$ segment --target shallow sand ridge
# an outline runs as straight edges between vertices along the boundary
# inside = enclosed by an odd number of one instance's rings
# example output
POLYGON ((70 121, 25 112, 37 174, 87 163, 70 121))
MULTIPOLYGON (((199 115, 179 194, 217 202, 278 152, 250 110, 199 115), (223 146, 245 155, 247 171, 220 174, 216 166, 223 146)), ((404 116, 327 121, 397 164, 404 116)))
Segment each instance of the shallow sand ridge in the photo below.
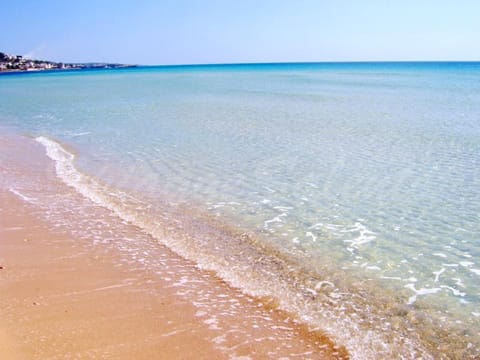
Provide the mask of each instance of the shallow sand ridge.
POLYGON ((14 136, 3 136, 0 142, 0 213, 0 267, 0 310, 2 321, 0 325, 0 351, 11 358, 61 358, 67 356, 121 358, 257 358, 345 358, 347 353, 322 335, 310 332, 290 319, 287 314, 271 309, 264 301, 246 296, 227 285, 211 273, 199 270, 194 264, 177 256, 137 228, 122 221, 109 211, 96 206, 62 183, 55 176, 53 165, 43 154, 41 146, 30 139, 14 136))

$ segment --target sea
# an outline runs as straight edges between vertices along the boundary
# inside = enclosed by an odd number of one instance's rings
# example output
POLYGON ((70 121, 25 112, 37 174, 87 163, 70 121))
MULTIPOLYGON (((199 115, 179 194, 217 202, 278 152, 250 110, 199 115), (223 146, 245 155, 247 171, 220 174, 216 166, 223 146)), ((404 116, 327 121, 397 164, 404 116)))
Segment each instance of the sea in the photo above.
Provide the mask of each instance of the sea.
POLYGON ((0 75, 0 129, 34 138, 55 163, 57 176, 73 189, 126 222, 131 223, 200 268, 210 270, 233 287, 255 297, 272 299, 276 306, 312 328, 321 330, 346 347, 353 358, 480 358, 480 62, 367 62, 363 63, 299 63, 155 66, 122 69, 57 71, 0 75))

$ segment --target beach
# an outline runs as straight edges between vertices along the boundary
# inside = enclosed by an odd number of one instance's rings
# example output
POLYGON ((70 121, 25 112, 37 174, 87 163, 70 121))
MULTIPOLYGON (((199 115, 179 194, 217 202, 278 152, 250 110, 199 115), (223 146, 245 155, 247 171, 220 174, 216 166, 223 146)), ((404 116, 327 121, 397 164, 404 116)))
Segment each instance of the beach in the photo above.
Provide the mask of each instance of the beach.
POLYGON ((2 296, 0 302, 0 350, 5 359, 33 359, 79 357, 83 358, 192 359, 223 359, 235 356, 239 358, 310 358, 315 359, 348 358, 346 350, 337 346, 327 337, 295 322, 288 314, 272 308, 268 303, 245 295, 234 289, 210 272, 200 270, 193 263, 179 257, 134 226, 110 215, 107 210, 90 203, 56 178, 52 161, 47 158, 41 146, 30 138, 14 135, 0 137, 1 158, 0 219, 0 292, 2 296), (81 202, 83 215, 67 210, 46 211, 36 203, 39 194, 67 198, 81 202), (153 272, 131 257, 139 249, 156 251, 155 257, 162 260, 162 267, 153 272), (95 242, 81 235, 82 227, 95 228, 97 234, 108 233, 108 237, 100 236, 105 242, 95 242), (126 238, 132 241, 132 248, 118 247, 126 238), (29 188, 24 179, 35 179, 36 188, 29 188), (59 216, 63 221, 55 221, 59 216))
POLYGON ((41 359, 87 358, 126 359, 227 359, 480 360, 480 48, 478 44, 480 2, 382 1, 196 1, 96 2, 40 2, 24 0, 7 2, 0 12, 0 22, 7 31, 0 48, 0 358, 41 359))
MULTIPOLYGON (((204 355, 231 358, 323 358, 380 359, 401 357, 405 359, 470 359, 480 355, 479 245, 480 149, 478 63, 304 63, 162 66, 13 75, 0 78, 0 180, 2 221, 13 221, 9 214, 23 214, 18 221, 4 224, 5 250, 1 249, 2 282, 6 295, 3 310, 13 311, 17 302, 16 260, 24 257, 33 281, 48 285, 39 297, 32 286, 22 301, 34 315, 47 314, 44 324, 56 334, 66 334, 61 318, 57 330, 48 322, 60 314, 52 302, 78 303, 78 311, 99 324, 83 325, 93 342, 91 348, 103 354, 126 347, 158 352, 160 344, 190 344, 181 350, 197 354, 196 347, 213 351, 204 355), (38 228, 45 232, 44 241, 23 241, 27 232, 38 228), (27 258, 28 250, 9 246, 16 235, 39 260, 27 258), (106 307, 104 318, 88 301, 106 307)), ((2 330, 2 340, 32 327, 26 324, 2 330)), ((16 342, 39 341, 39 337, 16 334, 16 342)), ((11 325, 23 314, 4 315, 11 325)))

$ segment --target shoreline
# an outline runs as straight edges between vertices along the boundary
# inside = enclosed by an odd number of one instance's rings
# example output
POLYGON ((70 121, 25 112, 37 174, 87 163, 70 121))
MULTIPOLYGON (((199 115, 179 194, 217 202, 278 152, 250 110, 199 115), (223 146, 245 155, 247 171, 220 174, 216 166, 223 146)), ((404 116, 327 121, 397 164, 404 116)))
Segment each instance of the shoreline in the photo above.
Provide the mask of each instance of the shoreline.
POLYGON ((17 136, 0 137, 2 175, 0 192, 2 248, 0 256, 0 290, 4 296, 1 301, 0 348, 13 356, 41 358, 77 354, 85 356, 106 356, 112 358, 151 358, 160 353, 166 358, 227 358, 231 356, 286 356, 302 358, 348 358, 346 350, 335 345, 330 339, 295 322, 288 314, 272 308, 267 300, 252 298, 232 288, 210 272, 198 269, 195 264, 174 254, 134 226, 122 222, 108 211, 92 204, 56 178, 52 164, 40 150, 41 146, 28 139, 17 136), (66 203, 62 209, 46 206, 37 200, 50 191, 49 195, 78 202, 88 214, 79 214, 66 203), (147 259, 161 259, 162 266, 149 266, 147 259), (39 188, 28 187, 34 179, 39 188), (14 178, 16 187, 11 187, 14 178))
MULTIPOLYGON (((444 341, 435 341, 433 332, 426 332, 418 321, 426 318, 421 312, 374 298, 368 283, 362 288, 351 288, 337 276, 335 281, 340 290, 331 293, 329 282, 316 274, 302 273, 303 266, 298 267, 276 251, 261 243, 261 239, 240 234, 237 229, 207 217, 186 205, 178 209, 162 207, 151 212, 143 213, 149 206, 134 197, 123 203, 125 196, 130 196, 76 170, 74 166, 75 151, 67 144, 60 144, 51 139, 17 135, 14 131, 0 138, 0 164, 4 170, 0 177, 0 190, 22 202, 24 207, 36 208, 37 220, 44 220, 51 230, 61 229, 75 243, 82 243, 93 258, 98 258, 98 252, 109 253, 114 260, 111 267, 117 269, 123 266, 143 271, 150 282, 163 284, 158 288, 148 290, 149 294, 168 289, 183 290, 169 294, 174 298, 180 294, 182 302, 194 307, 193 324, 208 314, 208 318, 200 321, 208 326, 199 333, 206 334, 208 330, 239 333, 225 346, 227 340, 220 335, 209 334, 206 343, 220 345, 222 357, 239 343, 255 343, 253 355, 258 356, 258 330, 267 342, 260 350, 268 351, 275 336, 275 351, 293 358, 297 355, 284 347, 308 349, 308 358, 376 358, 375 351, 390 354, 403 353, 412 358, 419 354, 427 358, 446 358, 444 353, 465 354, 462 347, 448 348, 449 338, 458 338, 457 331, 438 328, 434 333, 444 341), (245 321, 239 330, 237 320, 249 313, 253 317, 245 321), (174 270, 166 268, 165 258, 174 259, 174 270), (416 331, 407 335, 405 328, 409 323, 416 331), (261 328, 257 323, 258 316, 267 321, 261 328), (235 261, 239 255, 248 259, 249 263, 235 261), (356 296, 355 303, 349 304, 350 296, 356 296), (343 335, 336 332, 340 327, 345 331, 343 335), (339 306, 344 316, 335 312, 339 306), (219 317, 226 315, 222 321, 219 327, 219 317), (227 270, 234 263, 236 270, 227 270), (338 324, 336 328, 328 327, 334 323, 338 324), (355 307, 364 308, 365 313, 355 307)), ((114 300, 122 294, 123 288, 114 286, 112 296, 114 300)), ((43 273, 48 279, 50 270, 45 269, 43 273)), ((133 277, 124 274, 120 279, 133 277)), ((134 290, 140 294, 145 288, 134 290)), ((177 329, 166 333, 177 334, 177 329)))
MULTIPOLYGON (((315 67, 293 66, 250 67, 246 77, 235 68, 198 68, 191 73, 144 68, 116 72, 100 71, 4 78, 2 120, 15 134, 22 133, 46 165, 53 189, 36 182, 41 178, 0 175, 6 191, 42 210, 40 217, 73 234, 77 240, 118 250, 121 262, 164 278, 163 246, 186 260, 191 271, 185 279, 197 278, 193 268, 202 269, 262 306, 291 314, 299 322, 328 334, 338 344, 345 345, 354 359, 395 358, 398 353, 407 358, 477 358, 480 353, 480 303, 477 293, 480 271, 475 256, 480 250, 475 236, 480 228, 475 218, 480 206, 474 201, 479 192, 478 171, 470 164, 479 160, 471 133, 464 133, 474 122, 475 102, 477 67, 468 65, 390 66, 376 64, 315 67), (136 227, 133 240, 123 236, 126 224, 136 227), (399 107, 397 94, 411 106, 399 107), (420 108, 427 117, 416 120, 420 108)), ((181 280, 183 275, 170 281, 200 309, 201 317, 213 310, 198 296, 211 287, 181 280)), ((220 313, 243 315, 237 306, 224 308, 220 313)), ((217 316, 202 319, 217 327, 217 316)), ((11 168, 22 165, 14 153, 11 168)), ((208 304, 222 303, 216 298, 208 304)))
MULTIPOLYGON (((48 157, 55 162, 57 176, 79 193, 103 208, 109 209, 124 221, 138 227, 178 255, 195 263, 197 267, 215 273, 233 289, 238 289, 260 301, 270 309, 289 314, 303 326, 317 329, 322 339, 327 332, 336 341, 354 352, 353 359, 392 357, 399 353, 408 354, 407 358, 423 357, 427 359, 442 355, 447 349, 443 343, 440 351, 428 328, 430 321, 420 324, 417 318, 426 319, 421 310, 399 304, 392 293, 385 288, 381 294, 372 282, 363 281, 361 286, 353 285, 343 271, 337 268, 318 272, 308 266, 307 260, 283 252, 246 229, 233 226, 188 205, 173 206, 142 198, 140 194, 111 186, 78 170, 75 166, 76 151, 67 144, 42 136, 34 139, 44 146, 48 157)), ((435 334, 444 339, 454 335, 448 331, 440 330, 435 334)))
POLYGON ((62 72, 79 71, 102 70, 116 70, 127 69, 138 68, 140 65, 124 65, 111 67, 106 66, 98 67, 91 67, 73 68, 59 69, 61 68, 49 69, 38 69, 16 70, 18 69, 12 70, 4 70, 0 71, 0 76, 5 75, 16 75, 27 74, 50 73, 62 72))

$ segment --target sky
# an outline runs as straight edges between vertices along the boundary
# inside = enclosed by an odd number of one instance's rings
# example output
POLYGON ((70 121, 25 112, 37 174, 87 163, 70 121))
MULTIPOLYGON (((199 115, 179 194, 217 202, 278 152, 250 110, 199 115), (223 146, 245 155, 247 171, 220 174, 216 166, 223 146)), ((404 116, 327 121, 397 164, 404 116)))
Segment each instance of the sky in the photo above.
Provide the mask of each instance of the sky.
POLYGON ((457 60, 480 61, 480 0, 222 0, 77 0, 73 1, 43 0, 0 0, 0 51, 45 60, 68 62, 112 62, 149 65, 215 63, 286 62, 346 61, 440 61, 457 60))

